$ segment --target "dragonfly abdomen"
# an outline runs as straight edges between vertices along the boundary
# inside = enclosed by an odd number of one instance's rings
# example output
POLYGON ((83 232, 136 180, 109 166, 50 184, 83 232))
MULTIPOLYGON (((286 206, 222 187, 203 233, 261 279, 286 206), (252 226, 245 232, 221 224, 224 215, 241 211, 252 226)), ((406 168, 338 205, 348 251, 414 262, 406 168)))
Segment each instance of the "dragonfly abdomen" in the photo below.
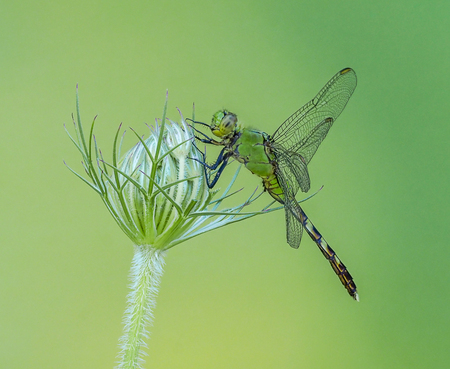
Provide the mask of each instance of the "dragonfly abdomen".
MULTIPOLYGON (((357 301, 359 301, 356 284, 355 284, 351 275, 344 264, 339 258, 332 248, 328 244, 314 225, 299 206, 301 215, 300 216, 302 225, 306 230, 308 234, 311 238, 317 245, 324 256, 330 263, 333 269, 350 295, 357 301)), ((299 217, 295 214, 294 214, 299 221, 300 221, 299 217)))

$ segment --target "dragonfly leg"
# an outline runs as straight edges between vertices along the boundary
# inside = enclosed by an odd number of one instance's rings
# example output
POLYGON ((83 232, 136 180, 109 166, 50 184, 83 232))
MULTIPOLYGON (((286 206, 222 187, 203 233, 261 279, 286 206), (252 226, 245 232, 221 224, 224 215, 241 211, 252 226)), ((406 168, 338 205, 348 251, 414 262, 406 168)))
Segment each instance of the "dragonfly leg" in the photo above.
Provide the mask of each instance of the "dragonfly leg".
POLYGON ((202 132, 196 129, 195 127, 191 126, 194 131, 199 134, 203 136, 204 138, 199 137, 195 135, 194 136, 196 139, 204 143, 212 144, 217 145, 222 145, 222 143, 211 138, 202 132))
MULTIPOLYGON (((228 155, 222 159, 222 162, 218 170, 215 174, 214 179, 211 181, 208 175, 206 178, 207 184, 209 188, 213 188, 217 182, 226 166, 228 162, 228 160, 231 155, 228 155)), ((206 167, 205 170, 206 172, 206 167)))
POLYGON ((207 127, 211 127, 207 124, 199 121, 196 121, 190 118, 186 118, 186 120, 188 120, 196 124, 199 124, 207 127))
POLYGON ((195 146, 199 152, 200 152, 203 157, 203 161, 195 158, 189 158, 196 161, 203 165, 206 169, 213 170, 217 169, 222 162, 227 161, 230 155, 229 153, 225 153, 225 148, 222 149, 215 163, 210 165, 206 163, 206 154, 202 151, 196 146, 195 146))
POLYGON ((225 148, 221 150, 221 151, 215 163, 211 165, 206 163, 206 154, 202 151, 196 147, 199 150, 203 157, 203 161, 199 160, 195 158, 190 158, 196 161, 203 165, 204 169, 205 177, 207 184, 210 189, 214 187, 227 164, 230 157, 231 157, 232 153, 225 151, 225 148), (215 173, 214 177, 211 182, 211 173, 208 173, 208 169, 210 171, 217 170, 215 169, 219 168, 217 172, 215 173))
MULTIPOLYGON (((222 145, 222 143, 211 138, 199 130, 194 127, 193 125, 189 125, 196 133, 201 135, 205 138, 201 138, 195 135, 194 136, 196 139, 204 143, 212 144, 217 145, 222 145)), ((191 120, 193 119, 186 118, 186 119, 191 121, 194 123, 200 124, 209 128, 210 128, 210 126, 204 123, 196 121, 191 120)))

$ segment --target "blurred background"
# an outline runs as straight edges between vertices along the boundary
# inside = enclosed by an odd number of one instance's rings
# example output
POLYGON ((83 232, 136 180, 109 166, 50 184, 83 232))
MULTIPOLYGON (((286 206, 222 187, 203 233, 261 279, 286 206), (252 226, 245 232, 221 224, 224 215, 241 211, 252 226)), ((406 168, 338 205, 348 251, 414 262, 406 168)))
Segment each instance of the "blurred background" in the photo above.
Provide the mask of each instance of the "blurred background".
MULTIPOLYGON (((447 368, 449 360, 449 193, 449 33, 450 2, 259 1, 251 0, 203 1, 27 1, 1 3, 0 101, 1 145, 0 368, 113 368, 126 300, 132 245, 107 212, 98 196, 64 167, 63 160, 79 171, 81 157, 64 132, 63 123, 71 130, 77 83, 85 127, 98 114, 95 134, 105 156, 110 157, 113 136, 120 123, 147 135, 146 125, 161 117, 167 88, 169 92, 169 118, 178 119, 177 106, 188 117, 195 101, 197 119, 208 123, 214 111, 225 107, 237 113, 244 124, 272 133, 291 113, 310 100, 337 71, 348 66, 356 70, 359 87, 309 166, 313 191, 325 187, 303 208, 353 274, 362 300, 357 304, 349 296, 313 242, 306 235, 299 250, 290 249, 285 240, 284 213, 276 212, 220 229, 173 248, 168 252, 145 368, 447 368)), ((239 177, 247 197, 261 182, 244 169, 239 177)), ((219 183, 224 185, 237 168, 233 163, 219 183)), ((266 194, 260 207, 271 201, 266 194)))

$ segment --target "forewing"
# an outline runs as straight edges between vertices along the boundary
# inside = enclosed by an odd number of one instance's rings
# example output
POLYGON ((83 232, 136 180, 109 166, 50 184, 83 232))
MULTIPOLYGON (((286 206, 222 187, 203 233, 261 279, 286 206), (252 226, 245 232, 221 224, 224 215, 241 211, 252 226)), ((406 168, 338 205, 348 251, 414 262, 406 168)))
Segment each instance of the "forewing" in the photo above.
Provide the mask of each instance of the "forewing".
POLYGON ((288 151, 293 151, 306 156, 305 158, 308 163, 325 137, 332 124, 338 117, 344 109, 356 86, 357 80, 355 72, 350 68, 346 68, 337 73, 320 91, 315 98, 291 115, 275 132, 272 136, 272 140, 282 146, 288 151), (302 146, 309 145, 308 149, 302 154, 302 146))
POLYGON ((331 127, 333 123, 333 118, 327 118, 320 123, 305 137, 300 141, 294 144, 289 150, 300 155, 304 159, 306 164, 308 164, 317 150, 319 146, 326 136, 331 127))

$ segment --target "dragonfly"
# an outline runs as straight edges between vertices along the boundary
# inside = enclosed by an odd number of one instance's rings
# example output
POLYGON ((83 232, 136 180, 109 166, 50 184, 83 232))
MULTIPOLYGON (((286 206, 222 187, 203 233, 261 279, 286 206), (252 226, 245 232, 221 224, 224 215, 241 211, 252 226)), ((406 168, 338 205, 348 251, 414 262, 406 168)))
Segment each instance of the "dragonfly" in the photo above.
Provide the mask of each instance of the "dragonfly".
POLYGON ((201 122, 193 121, 210 129, 212 134, 221 140, 212 138, 195 128, 196 139, 204 143, 223 147, 213 164, 206 164, 206 154, 203 152, 203 164, 208 187, 213 189, 230 159, 235 159, 253 173, 262 179, 264 189, 278 202, 284 206, 285 211, 287 243, 294 248, 299 247, 304 229, 321 251, 352 298, 359 302, 356 284, 346 267, 305 213, 296 198, 297 191, 308 192, 310 188, 310 179, 307 166, 332 126, 347 104, 357 85, 356 73, 350 68, 345 68, 333 76, 314 98, 287 118, 272 135, 258 130, 243 127, 238 121, 237 115, 227 110, 220 110, 214 114, 210 125, 201 122))

